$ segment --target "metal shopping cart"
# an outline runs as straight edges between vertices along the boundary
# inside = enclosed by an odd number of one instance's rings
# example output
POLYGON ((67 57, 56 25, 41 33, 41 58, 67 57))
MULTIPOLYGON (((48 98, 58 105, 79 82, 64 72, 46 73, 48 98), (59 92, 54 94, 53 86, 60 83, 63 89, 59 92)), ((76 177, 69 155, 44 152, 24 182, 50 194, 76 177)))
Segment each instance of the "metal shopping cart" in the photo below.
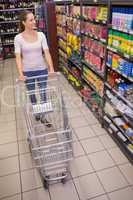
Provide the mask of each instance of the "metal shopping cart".
MULTIPOLYGON (((70 159, 71 161, 73 157, 72 142, 72 130, 69 125, 68 118, 64 101, 62 93, 60 86, 61 85, 60 78, 60 73, 52 73, 46 81, 47 86, 42 89, 36 86, 34 90, 27 90, 25 83, 21 81, 17 81, 17 102, 23 109, 28 131, 27 137, 28 139, 31 152, 35 165, 38 169, 42 178, 44 187, 48 189, 50 182, 60 181, 65 184, 67 176, 69 172, 69 165, 70 159), (52 126, 46 126, 48 125, 40 122, 42 121, 37 121, 36 118, 37 115, 44 116, 51 125, 52 126), (30 100, 30 96, 35 94, 37 98, 37 103, 33 105, 30 100), (46 100, 42 102, 41 97, 40 99, 41 94, 46 95, 46 100)), ((32 78, 27 78, 26 80, 30 80, 32 78)), ((29 84, 33 84, 31 80, 29 84)), ((38 77, 32 77, 33 79, 38 77)))

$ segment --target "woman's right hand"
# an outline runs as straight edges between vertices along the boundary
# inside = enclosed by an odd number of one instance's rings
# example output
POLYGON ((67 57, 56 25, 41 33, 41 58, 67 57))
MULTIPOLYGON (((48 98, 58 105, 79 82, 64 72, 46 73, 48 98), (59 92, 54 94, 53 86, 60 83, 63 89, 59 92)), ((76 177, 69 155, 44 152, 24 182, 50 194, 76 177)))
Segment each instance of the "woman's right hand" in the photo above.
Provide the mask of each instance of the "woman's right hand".
POLYGON ((19 80, 24 81, 25 81, 25 77, 22 73, 20 76, 19 74, 19 80))

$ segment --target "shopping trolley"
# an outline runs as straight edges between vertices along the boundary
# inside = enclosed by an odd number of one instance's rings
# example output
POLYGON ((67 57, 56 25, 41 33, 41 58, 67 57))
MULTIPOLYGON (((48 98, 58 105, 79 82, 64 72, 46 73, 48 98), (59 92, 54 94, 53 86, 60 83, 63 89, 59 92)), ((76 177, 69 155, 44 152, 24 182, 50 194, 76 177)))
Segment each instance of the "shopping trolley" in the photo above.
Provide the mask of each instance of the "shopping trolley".
MULTIPOLYGON (((64 184, 66 182, 69 171, 69 162, 73 159, 72 138, 72 130, 70 127, 67 113, 60 85, 61 85, 60 78, 61 75, 58 73, 53 73, 47 77, 45 89, 40 88, 36 85, 35 90, 27 90, 25 83, 21 81, 17 81, 17 104, 20 105, 24 113, 25 118, 27 126, 27 137, 29 144, 33 160, 34 160, 35 166, 39 170, 43 183, 44 187, 47 189, 52 182, 56 182, 60 181, 64 184), (42 116, 52 125, 50 127, 40 121, 37 121, 36 118, 37 115, 42 116), (37 99, 37 104, 32 104, 30 100, 30 96, 35 94, 37 99), (46 100, 42 102, 41 95, 46 95, 46 100)), ((31 78, 25 78, 28 80, 38 77, 33 77, 31 78)), ((31 80, 28 84, 32 84, 31 80)))

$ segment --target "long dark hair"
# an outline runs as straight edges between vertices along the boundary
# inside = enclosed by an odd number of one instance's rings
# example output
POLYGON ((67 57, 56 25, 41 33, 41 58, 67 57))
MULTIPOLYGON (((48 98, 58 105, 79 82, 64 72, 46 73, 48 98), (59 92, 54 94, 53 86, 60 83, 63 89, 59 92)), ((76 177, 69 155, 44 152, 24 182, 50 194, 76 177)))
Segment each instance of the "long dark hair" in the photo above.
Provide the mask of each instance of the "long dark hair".
POLYGON ((22 32, 25 30, 25 26, 24 26, 23 22, 25 22, 27 18, 27 15, 32 13, 32 12, 28 10, 24 10, 24 11, 20 13, 19 20, 20 18, 19 27, 19 31, 22 32))

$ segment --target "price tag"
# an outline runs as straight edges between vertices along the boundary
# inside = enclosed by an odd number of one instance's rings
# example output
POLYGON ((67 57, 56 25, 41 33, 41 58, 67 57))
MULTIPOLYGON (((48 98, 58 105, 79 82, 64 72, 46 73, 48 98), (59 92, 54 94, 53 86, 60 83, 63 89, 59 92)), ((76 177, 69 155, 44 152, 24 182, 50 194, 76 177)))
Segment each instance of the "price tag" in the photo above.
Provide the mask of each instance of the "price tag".
POLYGON ((125 57, 129 59, 131 57, 127 54, 124 54, 124 58, 125 57))
POLYGON ((129 33, 132 34, 133 34, 133 30, 130 30, 129 33))
POLYGON ((112 135, 113 132, 111 128, 108 128, 109 133, 111 133, 112 135))
POLYGON ((120 132, 117 133, 117 134, 121 140, 122 139, 125 143, 127 141, 127 137, 126 139, 125 136, 120 132))

